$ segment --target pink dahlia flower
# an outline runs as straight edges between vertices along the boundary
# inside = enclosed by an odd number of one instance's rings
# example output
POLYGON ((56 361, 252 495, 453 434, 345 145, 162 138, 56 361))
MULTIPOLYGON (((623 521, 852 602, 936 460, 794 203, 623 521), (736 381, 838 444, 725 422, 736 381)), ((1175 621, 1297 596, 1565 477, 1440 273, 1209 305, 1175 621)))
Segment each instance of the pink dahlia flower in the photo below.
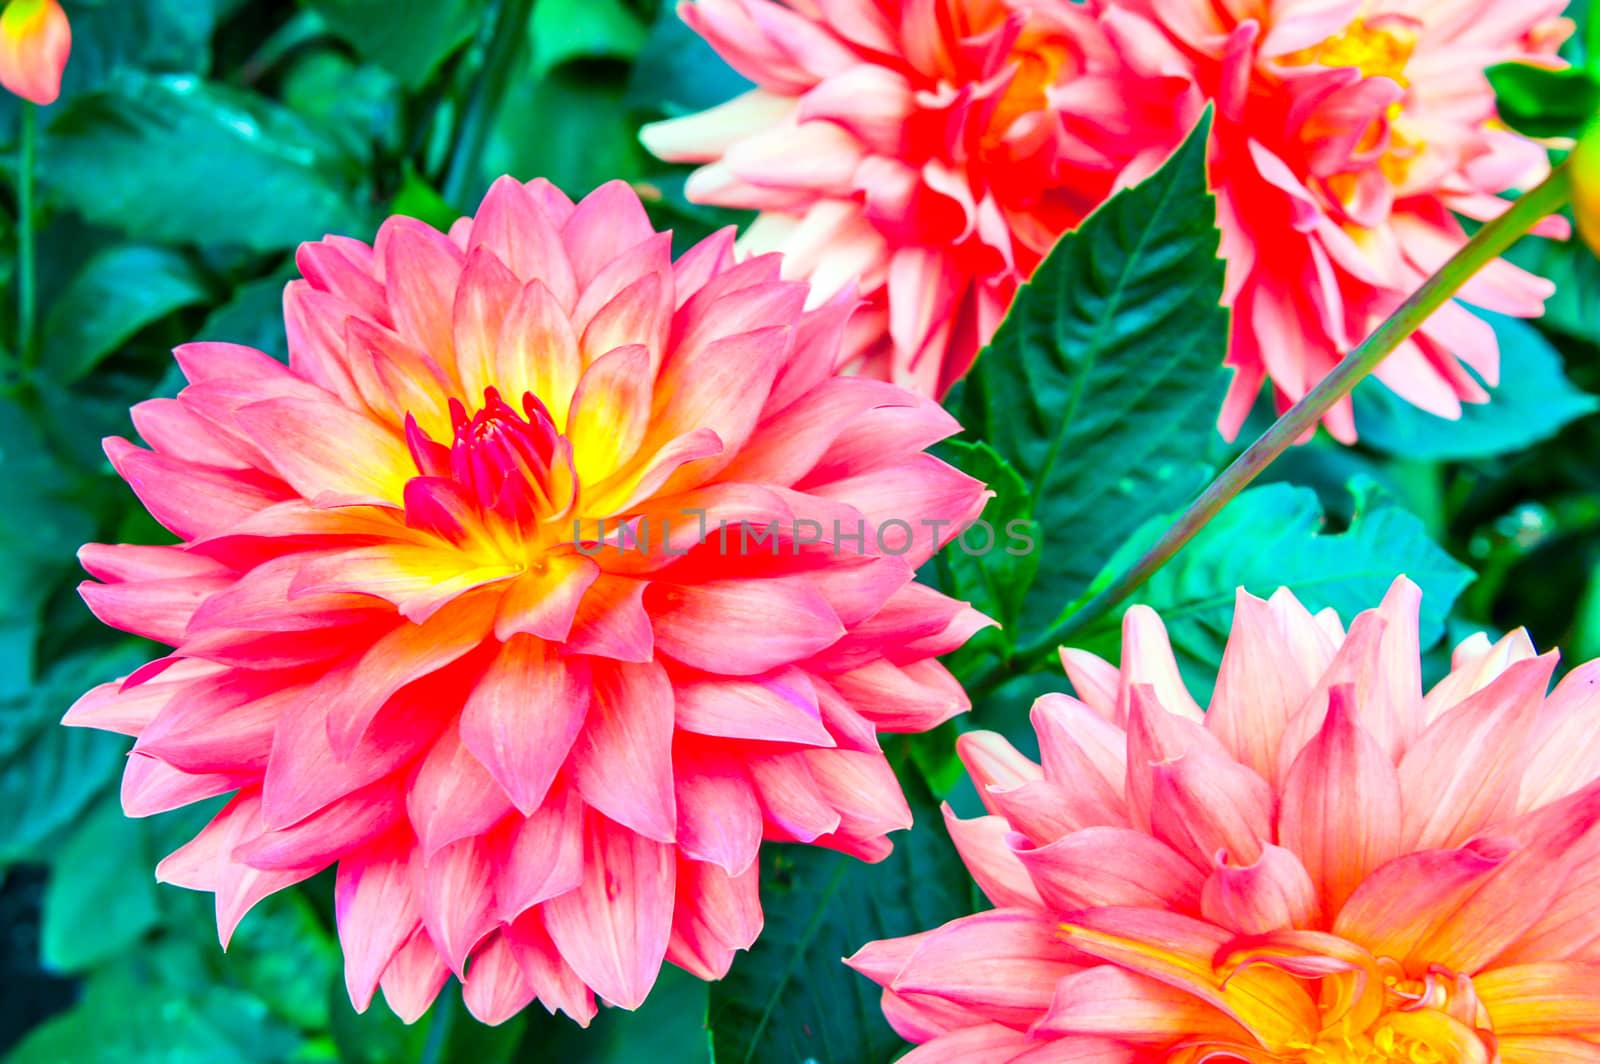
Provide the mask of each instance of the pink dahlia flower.
MULTIPOLYGON (((1572 26, 1559 16, 1567 0, 1488 3, 1474 0, 1096 0, 1102 29, 1118 53, 1127 80, 1117 92, 1126 99, 1186 86, 1175 110, 1180 127, 1197 119, 1207 101, 1216 107, 1210 166, 1227 266, 1225 301, 1236 312, 1227 361, 1235 372, 1219 425, 1228 438, 1236 435, 1265 380, 1271 381, 1280 410, 1301 397, 1467 240, 1457 215, 1486 220, 1504 211, 1503 191, 1529 187, 1549 172, 1545 150, 1500 124, 1485 67, 1510 60, 1559 65, 1554 50, 1572 26)), ((1490 325, 1454 301, 1437 312, 1376 371, 1376 376, 1407 401, 1440 417, 1459 417, 1461 401, 1484 402, 1489 396, 1463 364, 1492 385, 1498 380, 1498 345, 1490 325)), ((1538 317, 1554 285, 1498 260, 1462 287, 1465 302, 1512 316, 1538 317)), ((1347 443, 1357 436, 1348 399, 1324 418, 1330 433, 1347 443)), ((1564 225, 1552 218, 1540 231, 1562 236, 1564 225)))
POLYGON ((1160 618, 1142 606, 1125 614, 1122 668, 1073 650, 1062 656, 1079 698, 1047 694, 1032 709, 1042 768, 989 732, 964 735, 959 749, 991 815, 947 823, 965 862, 996 908, 911 937, 869 944, 848 963, 884 987, 883 1008, 898 1032, 923 1045, 904 1061, 998 1064, 1218 1064, 1377 1064, 1548 1064, 1600 1060, 1600 660, 1575 669, 1547 696, 1556 655, 1538 656, 1520 629, 1493 645, 1478 636, 1458 646, 1450 674, 1424 695, 1419 674, 1416 587, 1402 579, 1346 632, 1329 611, 1313 616, 1285 591, 1264 602, 1242 592, 1209 710, 1204 714, 1182 685, 1160 618))
POLYGON ((859 276, 866 305, 852 323, 845 356, 856 370, 938 396, 963 375, 996 328, 1019 285, 1058 238, 1108 195, 1118 174, 1138 151, 1142 120, 1164 133, 1172 119, 1129 115, 1129 104, 1159 110, 1165 100, 1118 101, 1113 82, 1097 73, 1111 58, 1087 9, 1063 0, 787 0, 697 0, 682 7, 683 18, 759 88, 708 112, 646 127, 644 144, 666 160, 710 163, 692 175, 686 191, 692 200, 761 211, 742 242, 751 251, 783 250, 788 273, 811 280, 815 299, 828 297, 859 276))
POLYGON ((627 185, 610 183, 575 206, 548 183, 503 180, 447 235, 406 217, 384 223, 373 247, 337 236, 302 247, 285 299, 290 365, 230 344, 192 344, 176 352, 190 386, 133 410, 148 449, 111 438, 109 459, 179 545, 84 547, 84 600, 105 623, 174 646, 173 653, 82 697, 65 721, 138 736, 124 776, 123 808, 138 817, 225 793, 233 797, 206 829, 159 865, 161 880, 214 893, 222 940, 258 899, 335 864, 338 927, 352 1002, 364 1009, 377 987, 405 1020, 421 1015, 453 971, 477 1017, 499 1023, 536 997, 586 1023, 600 998, 630 1009, 645 999, 664 958, 701 977, 717 978, 761 930, 756 855, 761 839, 814 842, 876 860, 911 818, 876 734, 925 729, 966 708, 964 694, 933 657, 962 643, 984 618, 913 581, 913 571, 982 506, 982 486, 922 451, 958 427, 933 403, 886 383, 834 375, 849 295, 804 312, 805 284, 780 280, 774 255, 734 263, 731 232, 718 233, 676 260, 627 185))
POLYGON ((8 0, 0 14, 0 85, 21 97, 39 105, 49 105, 58 98, 63 74, 71 49, 71 30, 67 16, 56 0, 8 0))

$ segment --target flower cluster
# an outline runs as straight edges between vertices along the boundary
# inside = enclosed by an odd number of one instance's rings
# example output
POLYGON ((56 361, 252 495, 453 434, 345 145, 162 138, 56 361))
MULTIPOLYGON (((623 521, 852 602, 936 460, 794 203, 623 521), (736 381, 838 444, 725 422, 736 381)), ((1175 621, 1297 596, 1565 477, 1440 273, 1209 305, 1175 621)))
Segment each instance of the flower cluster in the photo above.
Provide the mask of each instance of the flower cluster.
MULTIPOLYGON (((1447 0, 1421 5, 1395 0, 933 0, 854 4, 799 0, 694 0, 683 16, 759 88, 717 109, 647 129, 645 143, 666 159, 708 163, 689 180, 691 199, 762 211, 744 240, 751 249, 786 251, 789 270, 828 293, 859 273, 868 305, 852 323, 850 352, 863 369, 939 396, 965 371, 1050 243, 1117 188, 1153 171, 1209 105, 1215 113, 1210 165, 1229 276, 1224 301, 1235 310, 1227 362, 1235 371, 1220 428, 1232 437, 1268 379, 1281 407, 1300 397, 1466 240, 1456 214, 1486 220, 1505 208, 1499 193, 1536 182, 1547 170, 1543 148, 1500 125, 1484 68, 1506 60, 1556 64, 1554 49, 1572 26, 1559 16, 1565 0, 1496 5, 1486 17, 1478 0, 1447 0)), ((1458 417, 1461 401, 1483 401, 1497 377, 1498 349, 1491 326, 1454 302, 1438 312, 1381 367, 1378 376, 1405 399, 1437 415, 1458 417)), ((1537 316, 1552 286, 1499 261, 1464 287, 1464 301, 1510 315, 1537 316)), ((1357 435, 1348 402, 1324 420, 1346 442, 1357 435)))
POLYGON ((372 246, 337 236, 303 246, 285 298, 290 365, 230 344, 191 344, 176 353, 190 386, 133 410, 147 449, 112 438, 108 457, 177 546, 85 546, 83 598, 104 623, 174 646, 173 653, 82 697, 66 721, 138 736, 124 776, 123 807, 139 817, 225 793, 233 798, 195 839, 160 864, 162 880, 214 893, 222 940, 258 899, 337 863, 338 928, 352 1001, 364 1008, 379 985, 400 1016, 418 1017, 454 971, 476 1016, 499 1023, 536 997, 586 1023, 601 999, 636 1008, 667 961, 716 979, 761 930, 756 857, 762 838, 818 843, 874 861, 911 817, 876 735, 925 729, 966 708, 964 692, 932 657, 960 645, 986 619, 913 580, 915 569, 982 509, 983 487, 922 450, 958 428, 934 403, 887 383, 834 373, 849 297, 805 311, 806 284, 780 280, 775 256, 734 262, 730 230, 674 258, 628 186, 613 182, 575 205, 547 182, 504 179, 447 235, 406 217, 388 221, 372 246), (766 533, 762 546, 730 553, 675 517, 686 510, 766 533), (571 528, 669 525, 670 543, 573 542, 571 528), (820 532, 892 521, 914 530, 905 551, 820 532))
POLYGON ((1576 668, 1547 696, 1556 655, 1538 655, 1520 629, 1492 645, 1480 635, 1457 647, 1451 673, 1424 694, 1419 671, 1416 587, 1401 578, 1379 608, 1360 614, 1346 632, 1332 613, 1312 615, 1285 591, 1264 602, 1242 592, 1209 709, 1203 713, 1182 683, 1160 618, 1142 606, 1125 614, 1121 668, 1077 650, 1062 655, 1077 696, 1045 695, 1032 708, 1043 767, 991 732, 964 735, 959 749, 991 815, 947 823, 965 863, 996 908, 911 937, 869 944, 848 962, 884 987, 884 1009, 897 1030, 922 1046, 907 1062, 1332 1062, 1336 1061, 1523 1062, 1594 1059, 1600 1042, 1600 921, 1600 661, 1576 668))

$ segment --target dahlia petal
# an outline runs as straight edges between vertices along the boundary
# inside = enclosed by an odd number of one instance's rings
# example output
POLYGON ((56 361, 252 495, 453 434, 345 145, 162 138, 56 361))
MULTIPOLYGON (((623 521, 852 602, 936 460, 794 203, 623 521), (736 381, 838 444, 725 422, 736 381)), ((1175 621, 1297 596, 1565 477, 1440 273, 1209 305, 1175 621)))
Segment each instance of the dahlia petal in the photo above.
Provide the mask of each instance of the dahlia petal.
POLYGON ((64 726, 93 727, 136 737, 151 724, 171 701, 193 684, 202 683, 225 670, 209 662, 179 658, 165 668, 156 679, 132 686, 127 685, 131 677, 99 685, 91 689, 73 703, 62 719, 64 726))
POLYGON ((1181 989, 1113 965, 1100 965, 1061 977, 1055 987, 1051 1005, 1030 1031, 1033 1036, 1068 1037, 1099 1036, 1164 1046, 1182 1038, 1213 1039, 1219 1042, 1248 1042, 1250 1034, 1225 1015, 1181 989))
POLYGON ((746 764, 769 830, 781 840, 811 842, 838 829, 841 822, 841 815, 828 801, 812 772, 808 760, 796 753, 749 758, 746 764))
POLYGON ((397 436, 365 417, 335 403, 285 398, 265 400, 240 408, 234 418, 253 444, 267 456, 277 473, 307 499, 316 504, 356 504, 395 505, 402 495, 402 471, 413 465, 404 444, 397 436))
POLYGON ((509 1019, 530 1003, 537 996, 534 986, 526 977, 514 954, 514 948, 503 934, 495 934, 475 953, 463 984, 463 1000, 474 1017, 484 1024, 495 1027, 509 1019))
MULTIPOLYGON (((526 285, 525 293, 536 285, 562 309, 562 317, 576 305, 578 288, 576 278, 556 228, 566 219, 551 216, 531 190, 508 175, 492 183, 474 218, 467 245, 469 252, 479 247, 487 248, 526 285)), ((545 393, 535 391, 544 399, 545 393)))
POLYGON ((566 433, 572 443, 577 476, 582 483, 600 482, 617 470, 636 453, 647 432, 653 384, 649 349, 635 344, 613 349, 593 362, 583 373, 574 393, 566 433))
POLYGON ((836 743, 823 724, 815 690, 805 672, 791 668, 766 679, 708 679, 675 685, 676 726, 682 730, 710 736, 833 747, 836 743))
POLYGON ((428 861, 444 846, 458 840, 482 834, 514 808, 507 791, 498 785, 493 775, 463 742, 458 727, 446 729, 419 764, 406 793, 406 812, 418 839, 421 857, 428 861))
POLYGON ((1046 694, 1034 701, 1029 717, 1039 739, 1042 766, 1047 779, 1066 787, 1088 787, 1101 796, 1096 802, 1114 806, 1120 803, 1126 775, 1126 735, 1083 703, 1064 695, 1046 694), (1095 783, 1096 779, 1105 785, 1105 792, 1095 783))
POLYGON ((362 789, 287 828, 261 831, 253 836, 242 836, 231 857, 254 868, 265 870, 289 870, 312 867, 321 868, 338 860, 342 854, 358 847, 389 829, 402 818, 403 803, 398 780, 386 780, 362 789))
POLYGON ((1600 1034, 1600 999, 1592 992, 1600 973, 1600 965, 1571 963, 1544 963, 1497 968, 1477 975, 1473 979, 1474 990, 1493 1018, 1496 1036, 1600 1034))
POLYGON ((670 939, 676 870, 671 848, 591 814, 585 832, 583 881, 579 888, 546 902, 543 910, 549 935, 573 969, 602 998, 619 1008, 637 1009, 654 983, 670 939))
POLYGON ((603 574, 586 593, 575 616, 571 632, 565 644, 567 651, 625 662, 644 663, 654 659, 654 635, 651 619, 641 602, 648 585, 643 581, 603 574))
POLYGON ((1226 853, 1229 859, 1246 865, 1256 862, 1273 833, 1274 796, 1269 785, 1250 769, 1229 758, 1220 758, 1195 750, 1175 760, 1151 766, 1152 784, 1152 832, 1200 867, 1205 867, 1217 853, 1226 853))
POLYGON ((563 1011, 581 1027, 587 1027, 598 1012, 592 991, 563 958, 546 931, 542 916, 535 912, 526 915, 502 930, 502 935, 512 944, 514 956, 543 1003, 552 1014, 559 1009, 563 1011))
POLYGON ((522 285, 514 273, 487 248, 480 247, 469 253, 454 294, 452 314, 452 334, 456 370, 465 394, 472 397, 482 396, 487 388, 498 382, 498 346, 504 323, 522 293, 522 285))
MULTIPOLYGON (((606 353, 622 346, 641 344, 649 351, 651 368, 659 366, 671 321, 672 295, 669 285, 670 272, 665 269, 670 251, 663 245, 663 271, 640 277, 595 311, 582 331, 579 343, 580 352, 585 364, 591 363, 606 353)), ((592 287, 583 295, 586 300, 596 289, 592 287)), ((580 300, 579 314, 584 310, 580 300)))
POLYGON ((562 240, 572 264, 580 291, 587 287, 598 273, 625 252, 656 234, 638 197, 624 181, 615 180, 600 186, 582 200, 562 226, 562 240))
POLYGON ((196 774, 184 772, 155 757, 136 752, 129 756, 121 781, 120 800, 125 815, 136 818, 154 815, 233 791, 250 782, 249 774, 233 772, 196 774))
POLYGON ((574 783, 585 802, 618 823, 647 838, 661 842, 672 842, 676 832, 676 810, 671 759, 675 697, 671 682, 661 665, 617 663, 594 668, 593 699, 587 719, 572 748, 571 763, 574 783))
POLYGON ((762 930, 763 920, 758 887, 759 869, 753 864, 736 876, 717 866, 692 860, 678 862, 677 879, 678 903, 666 959, 700 978, 714 981, 726 975, 736 952, 750 948, 762 930))
POLYGON ((1122 627, 1123 647, 1122 683, 1119 689, 1119 718, 1128 714, 1134 687, 1148 684, 1154 696, 1155 703, 1170 713, 1194 722, 1204 721, 1204 715, 1187 690, 1180 673, 1164 624, 1156 613, 1146 606, 1134 605, 1124 614, 1122 627))
POLYGON ((1055 981, 1079 969, 1074 952, 1062 938, 1058 922, 1047 913, 1020 909, 997 909, 954 920, 926 936, 889 985, 898 993, 930 993, 943 997, 1008 1025, 1026 1025, 1049 1006, 1055 981))
POLYGON ((845 630, 832 609, 814 588, 804 583, 771 579, 767 580, 715 580, 693 585, 652 584, 647 595, 657 650, 692 667, 734 676, 755 675, 799 661, 836 642, 845 630))
POLYGON ((335 885, 335 908, 337 929, 344 958, 345 983, 352 1003, 358 1012, 366 1011, 385 968, 420 923, 421 912, 413 886, 412 845, 402 834, 391 834, 346 855, 340 860, 335 885))
POLYGON ((1203 875, 1172 848, 1146 834, 1119 827, 1097 826, 1076 831, 1041 847, 1012 844, 1012 850, 1023 865, 1042 899, 1055 910, 1074 910, 1089 907, 1135 905, 1168 907, 1188 912, 1198 912, 1203 875))
POLYGON ((1400 761, 1398 772, 1402 793, 1408 796, 1427 796, 1425 801, 1407 801, 1402 822, 1402 839, 1407 850, 1455 845, 1511 814, 1518 797, 1518 787, 1525 768, 1522 748, 1556 666, 1556 655, 1551 654, 1512 666, 1486 688, 1432 723, 1400 761))
POLYGON ((1130 822, 1137 828, 1148 831, 1151 821, 1154 785, 1153 767, 1195 753, 1226 759, 1227 755, 1219 740, 1182 711, 1168 711, 1160 701, 1156 688, 1149 684, 1128 682, 1119 698, 1119 704, 1127 705, 1128 735, 1127 771, 1124 792, 1130 822))
MULTIPOLYGON (((754 432, 777 372, 789 353, 793 330, 786 324, 721 337, 701 347, 692 348, 681 344, 664 362, 654 395, 658 410, 651 431, 659 439, 668 439, 703 427, 714 431, 729 456, 739 452, 754 432)), ((680 491, 696 485, 682 483, 680 491)))
POLYGON ((588 717, 592 692, 587 668, 581 658, 559 658, 552 644, 520 634, 505 642, 466 700, 462 710, 461 741, 523 815, 530 816, 540 806, 588 717))
POLYGON ((1018 752, 1012 744, 998 733, 981 730, 976 730, 959 735, 956 741, 957 754, 970 775, 986 808, 992 815, 998 811, 992 805, 992 792, 1011 790, 1023 784, 1044 778, 1039 766, 1018 752))
POLYGON ((1207 920, 1246 935, 1259 935, 1289 927, 1306 928, 1315 925, 1321 916, 1321 905, 1315 886, 1305 868, 1293 851, 1269 844, 1262 847, 1260 858, 1248 864, 1219 862, 1202 889, 1201 910, 1207 920))
POLYGON ((736 141, 753 132, 778 124, 794 110, 794 102, 782 96, 756 89, 695 114, 645 125, 640 131, 640 142, 655 156, 668 162, 704 162, 716 158, 736 141))
POLYGON ((1392 763, 1356 717, 1353 687, 1341 684, 1330 689, 1328 710, 1321 730, 1296 758, 1283 784, 1278 815, 1279 843, 1299 855, 1324 901, 1326 911, 1336 913, 1369 874, 1402 851, 1400 826, 1394 812, 1401 807, 1402 787, 1392 763))
POLYGON ((510 923, 544 901, 578 888, 582 879, 584 806, 573 788, 565 786, 552 792, 540 807, 525 818, 510 818, 498 849, 494 854, 496 874, 494 892, 502 923, 510 923))
POLYGON ((986 816, 963 820, 945 803, 941 807, 947 831, 967 869, 991 903, 997 907, 1042 907, 1042 899, 1025 866, 1005 842, 1009 826, 1002 817, 986 816))
POLYGON ((915 1048, 900 1059, 905 1064, 965 1064, 974 1060, 982 1060, 1008 1063, 1017 1059, 1017 1054, 1029 1046, 1026 1036, 1006 1025, 986 1023, 967 1027, 938 1036, 915 1048))
POLYGON ((495 928, 493 862, 481 837, 474 836, 459 839, 444 846, 430 856, 418 855, 417 873, 423 925, 443 961, 458 978, 463 978, 467 957, 495 928))
POLYGON ((844 750, 808 750, 803 752, 822 795, 840 814, 839 834, 864 838, 874 838, 891 831, 909 829, 912 825, 913 818, 892 768, 882 753, 844 750))
POLYGON ((1511 852, 1508 840, 1484 838, 1450 850, 1427 850, 1400 856, 1377 869, 1352 894, 1337 912, 1333 933, 1363 943, 1377 955, 1404 957, 1413 954, 1432 921, 1455 910, 1473 891, 1503 866, 1511 852))
POLYGON ((678 814, 677 843, 681 853, 695 861, 716 865, 730 876, 741 876, 753 865, 758 853, 763 824, 760 802, 748 775, 737 762, 704 759, 690 766, 676 765, 675 789, 678 814))
POLYGON ((442 234, 413 219, 396 217, 386 221, 379 231, 376 248, 384 264, 384 282, 391 316, 400 337, 414 348, 432 355, 442 366, 454 365, 452 310, 464 259, 463 253, 442 234))
POLYGON ((386 1003, 403 1022, 409 1025, 416 1022, 429 1008, 448 979, 451 972, 442 961, 425 928, 419 926, 404 945, 396 952, 382 974, 381 983, 386 1003))
POLYGON ((270 478, 204 467, 141 449, 121 438, 111 437, 104 442, 106 455, 119 475, 126 481, 155 520, 178 537, 205 537, 229 532, 248 517, 280 501, 285 495, 270 478))
POLYGON ((493 379, 500 381, 503 393, 516 399, 529 392, 543 401, 557 430, 566 431, 571 403, 583 368, 576 334, 559 297, 538 276, 527 283, 503 320, 501 332, 494 345, 493 379))

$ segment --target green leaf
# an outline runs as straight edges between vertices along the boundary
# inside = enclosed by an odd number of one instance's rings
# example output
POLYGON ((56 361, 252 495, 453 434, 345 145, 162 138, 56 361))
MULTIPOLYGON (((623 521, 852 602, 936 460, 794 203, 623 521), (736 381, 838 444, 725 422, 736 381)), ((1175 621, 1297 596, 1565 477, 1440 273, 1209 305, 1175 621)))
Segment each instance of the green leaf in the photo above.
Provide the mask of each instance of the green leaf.
POLYGON ((154 861, 146 822, 125 817, 115 800, 100 801, 53 856, 51 875, 45 892, 41 936, 41 956, 46 969, 65 972, 81 971, 114 956, 135 943, 161 919, 153 871, 154 861))
POLYGON ((1038 548, 1046 559, 1022 612, 1023 628, 1046 625, 1078 595, 1127 537, 1149 517, 1177 508, 1203 484, 1210 470, 1203 458, 1212 440, 1223 388, 1228 316, 1219 304, 1223 281, 1213 199, 1206 190, 1205 157, 1209 121, 1206 116, 1167 163, 1148 180, 1115 196, 1057 244, 1018 297, 966 384, 963 420, 968 430, 991 445, 1026 482, 1043 535, 1038 548))
POLYGON ((480 0, 309 0, 311 7, 323 17, 330 29, 350 43, 363 57, 385 68, 410 89, 426 83, 440 64, 471 37, 484 13, 480 0))
POLYGON ((711 987, 710 1016, 716 1064, 764 1062, 835 1064, 886 1060, 903 1045, 881 1016, 880 989, 839 962, 870 941, 929 929, 971 911, 970 878, 941 827, 939 811, 915 774, 904 774, 917 827, 894 838, 894 853, 876 866, 814 846, 766 845, 761 854, 762 905, 767 918, 763 934, 749 953, 737 958, 728 976, 711 987))
POLYGON ((754 88, 753 83, 731 68, 704 39, 692 30, 677 16, 675 4, 664 2, 631 71, 625 102, 631 107, 648 113, 676 117, 700 111, 724 102, 754 88))
POLYGON ((1022 477, 988 442, 953 440, 944 445, 953 464, 967 474, 985 483, 993 494, 977 523, 939 556, 951 577, 950 593, 998 621, 1007 630, 1014 628, 1020 616, 1023 600, 1039 569, 1040 550, 1026 548, 1029 542, 1037 544, 1044 532, 1031 516, 1032 501, 1022 477))
MULTIPOLYGON (((1423 589, 1419 640, 1424 648, 1438 640, 1455 599, 1472 579, 1472 573, 1427 537, 1420 519, 1386 501, 1371 482, 1359 479, 1351 485, 1357 503, 1350 526, 1339 534, 1325 531, 1322 510, 1314 490, 1277 483, 1247 490, 1234 500, 1140 590, 1133 601, 1146 604, 1160 614, 1192 692, 1204 703, 1230 629, 1237 588, 1265 598, 1285 586, 1312 612, 1332 607, 1346 623, 1358 612, 1377 605, 1396 576, 1405 575, 1423 589)), ((1155 539, 1171 519, 1161 517, 1135 537, 1106 568, 1107 576, 1130 564, 1155 539)), ((1072 643, 1114 655, 1119 617, 1109 617, 1072 643)))
POLYGON ((1567 424, 1600 408, 1600 400, 1578 390, 1564 375, 1560 353, 1531 325, 1516 319, 1479 312, 1493 324, 1501 347, 1501 379, 1487 404, 1464 404, 1458 421, 1437 417, 1415 408, 1374 379, 1363 382, 1354 392, 1355 409, 1362 442, 1401 457, 1414 460, 1457 460, 1487 457, 1522 449, 1556 434, 1567 424))
POLYGON ((534 66, 536 74, 541 77, 563 63, 580 58, 633 59, 645 43, 648 29, 635 13, 620 0, 542 0, 535 5, 531 20, 534 46, 534 66))
POLYGON ((1600 110, 1600 85, 1588 71, 1578 67, 1551 69, 1511 61, 1489 67, 1485 72, 1496 94, 1499 117, 1519 132, 1535 137, 1573 136, 1600 110))
POLYGON ((44 367, 57 380, 67 384, 81 379, 140 330, 178 309, 206 301, 212 294, 205 276, 188 257, 170 248, 144 245, 119 245, 94 256, 54 302, 44 324, 44 367))
POLYGON ((215 245, 235 245, 259 251, 284 248, 329 232, 363 232, 368 226, 358 189, 362 174, 332 143, 293 113, 258 96, 186 76, 157 76, 123 70, 106 88, 77 98, 57 116, 40 142, 39 181, 47 194, 96 223, 118 228, 134 239, 215 245))
POLYGON ((504 105, 498 111, 480 167, 484 175, 511 174, 546 177, 570 195, 580 196, 611 179, 634 180, 641 175, 647 158, 637 139, 637 124, 622 104, 621 89, 614 79, 583 67, 569 64, 541 79, 518 78, 510 85, 504 105), (530 124, 537 114, 537 128, 530 124))
POLYGON ((709 987, 705 982, 667 964, 645 1003, 634 1012, 604 1007, 587 1029, 580 1028, 564 1015, 547 1016, 531 1008, 520 1060, 581 1061, 585 1064, 628 1064, 647 1059, 653 1064, 710 1064, 709 1039, 706 1023, 709 987))

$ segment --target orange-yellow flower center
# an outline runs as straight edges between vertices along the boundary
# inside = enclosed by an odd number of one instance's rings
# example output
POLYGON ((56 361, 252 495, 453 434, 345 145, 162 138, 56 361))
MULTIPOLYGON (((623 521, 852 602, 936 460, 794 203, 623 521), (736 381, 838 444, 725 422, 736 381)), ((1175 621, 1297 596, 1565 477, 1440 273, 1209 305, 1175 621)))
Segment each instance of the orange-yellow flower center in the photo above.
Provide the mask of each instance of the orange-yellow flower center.
POLYGON ((1029 28, 1020 35, 1013 49, 1015 72, 989 123, 990 138, 1002 137, 1014 121, 1028 113, 1044 109, 1047 105, 1047 89, 1056 83, 1070 55, 1065 43, 1051 35, 1029 28))

